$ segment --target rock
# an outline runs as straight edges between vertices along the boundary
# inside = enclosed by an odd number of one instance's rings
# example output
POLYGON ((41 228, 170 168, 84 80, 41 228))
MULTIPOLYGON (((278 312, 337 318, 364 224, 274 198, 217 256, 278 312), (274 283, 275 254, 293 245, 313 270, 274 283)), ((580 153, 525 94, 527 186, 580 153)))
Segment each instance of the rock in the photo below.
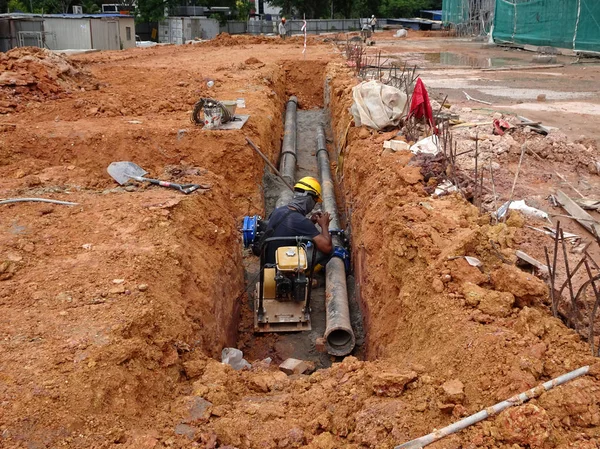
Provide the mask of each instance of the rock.
POLYGON ((423 176, 421 172, 421 167, 415 166, 406 166, 399 171, 399 175, 406 183, 411 185, 419 183, 423 180, 423 176))
POLYGON ((453 379, 446 382, 442 385, 442 389, 444 394, 445 401, 450 403, 455 404, 463 403, 465 399, 464 389, 464 385, 461 381, 457 379, 453 379))
POLYGON ((148 284, 139 284, 137 287, 140 292, 144 292, 148 290, 148 284))
POLYGON ((509 444, 516 444, 533 449, 541 449, 545 447, 545 443, 549 440, 552 427, 552 423, 546 411, 542 408, 531 403, 527 403, 520 406, 507 409, 496 418, 495 423, 501 440, 509 444))
POLYGON ((532 305, 541 303, 546 297, 548 293, 548 288, 545 283, 533 275, 524 272, 514 266, 508 265, 502 265, 502 267, 491 274, 491 280, 496 290, 511 293, 517 299, 516 303, 518 307, 523 307, 527 305, 532 305))
POLYGON ((50 213, 54 212, 55 209, 53 205, 49 204, 44 204, 46 205, 41 206, 39 210, 39 212, 41 216, 50 214, 50 213))
POLYGON ((261 372, 256 374, 252 376, 250 380, 250 384, 257 390, 264 393, 275 390, 279 389, 288 381, 286 373, 279 371, 271 371, 269 372, 261 372))
POLYGON ((514 325, 514 330, 523 335, 532 334, 537 337, 542 337, 546 332, 546 327, 544 317, 538 310, 528 307, 524 307, 520 312, 518 317, 514 325))
POLYGON ((203 360, 192 360, 183 363, 184 372, 188 378, 193 378, 198 377, 202 375, 204 371, 207 363, 203 360))
POLYGON ((113 284, 122 284, 126 281, 123 279, 113 279, 113 284))
POLYGON ((368 139, 371 135, 371 133, 368 128, 367 128, 363 126, 359 129, 358 136, 361 139, 368 139))
POLYGON ((414 371, 406 371, 408 372, 392 373, 388 372, 375 374, 373 378, 372 387, 373 391, 377 396, 394 397, 400 396, 403 392, 408 384, 417 380, 418 374, 414 371))
POLYGON ((540 102, 545 102, 546 100, 546 94, 539 94, 537 97, 537 101, 540 102))
POLYGON ((32 176, 27 176, 24 180, 27 187, 34 187, 38 186, 42 184, 42 182, 39 176, 31 175, 32 176))
POLYGON ((184 436, 193 441, 194 440, 196 439, 196 435, 198 431, 198 429, 197 428, 186 424, 181 423, 176 426, 174 430, 175 434, 184 436))
POLYGON ((317 352, 324 353, 327 351, 326 346, 326 339, 322 337, 318 337, 320 338, 316 338, 315 343, 315 349, 317 352))
POLYGON ((295 374, 304 374, 315 369, 312 363, 292 358, 289 358, 279 365, 279 369, 284 373, 288 375, 295 374))
POLYGON ((468 283, 463 284, 463 294, 465 297, 466 304, 472 307, 476 307, 485 314, 500 317, 505 317, 510 315, 515 299, 511 293, 503 292, 499 292, 482 288, 474 284, 466 282, 468 283))
POLYGON ((109 294, 121 294, 125 293, 125 289, 126 290, 124 285, 117 285, 117 286, 112 288, 109 290, 109 294))
POLYGON ((133 192, 137 190, 137 187, 133 185, 128 185, 125 187, 125 191, 128 192, 133 192))
POLYGON ((469 264, 463 256, 461 258, 449 261, 448 265, 451 270, 451 275, 454 281, 458 283, 459 285, 465 282, 470 282, 477 285, 480 285, 488 281, 488 277, 483 274, 479 269, 469 264))
POLYGON ((433 281, 432 283, 432 287, 436 293, 442 293, 444 290, 444 284, 441 279, 436 277, 433 281))
POLYGON ((191 424, 205 422, 209 419, 211 412, 212 403, 208 401, 203 398, 195 396, 189 396, 184 399, 186 414, 185 418, 182 422, 185 424, 191 424))
POLYGON ((455 406, 455 404, 451 403, 446 403, 438 402, 438 404, 437 404, 440 411, 447 414, 452 414, 454 410, 455 406))

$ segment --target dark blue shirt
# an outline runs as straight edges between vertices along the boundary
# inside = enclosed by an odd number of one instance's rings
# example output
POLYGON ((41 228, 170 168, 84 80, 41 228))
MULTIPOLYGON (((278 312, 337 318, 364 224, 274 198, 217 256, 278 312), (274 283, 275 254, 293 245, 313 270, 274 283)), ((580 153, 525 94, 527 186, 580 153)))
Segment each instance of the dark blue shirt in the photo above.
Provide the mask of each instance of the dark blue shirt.
MULTIPOLYGON (((269 219, 269 223, 268 230, 279 222, 271 237, 295 237, 299 236, 313 238, 321 234, 313 223, 299 212, 294 210, 290 214, 288 206, 283 206, 274 210, 269 219), (288 213, 282 221, 282 217, 288 213)), ((292 246, 296 244, 288 242, 273 242, 267 245, 266 259, 267 263, 274 263, 276 249, 281 246, 292 246)))

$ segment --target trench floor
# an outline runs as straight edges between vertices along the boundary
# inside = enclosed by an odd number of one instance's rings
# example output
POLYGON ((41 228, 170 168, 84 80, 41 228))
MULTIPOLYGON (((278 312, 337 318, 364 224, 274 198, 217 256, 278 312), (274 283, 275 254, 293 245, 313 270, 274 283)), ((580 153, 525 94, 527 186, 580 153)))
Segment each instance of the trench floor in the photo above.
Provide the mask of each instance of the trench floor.
MULTIPOLYGON (((315 343, 318 338, 323 337, 326 325, 325 306, 325 278, 323 272, 316 275, 318 286, 312 289, 311 304, 311 312, 312 330, 307 332, 297 332, 262 334, 253 334, 253 322, 254 290, 259 267, 257 258, 249 254, 245 258, 245 272, 247 284, 247 301, 243 308, 239 334, 238 348, 242 350, 246 359, 251 362, 269 357, 277 364, 290 357, 313 362, 316 368, 325 368, 330 366, 337 358, 316 350, 315 343)), ((327 123, 326 111, 322 109, 297 110, 297 157, 296 180, 306 176, 318 177, 316 153, 317 148, 316 141, 317 128, 320 123, 327 123)), ((356 327, 357 341, 356 355, 360 355, 363 341, 362 322, 359 309, 354 297, 353 279, 350 275, 348 285, 352 323, 356 327)), ((266 211, 267 217, 273 211, 279 186, 278 180, 271 175, 266 175, 264 184, 266 211)))

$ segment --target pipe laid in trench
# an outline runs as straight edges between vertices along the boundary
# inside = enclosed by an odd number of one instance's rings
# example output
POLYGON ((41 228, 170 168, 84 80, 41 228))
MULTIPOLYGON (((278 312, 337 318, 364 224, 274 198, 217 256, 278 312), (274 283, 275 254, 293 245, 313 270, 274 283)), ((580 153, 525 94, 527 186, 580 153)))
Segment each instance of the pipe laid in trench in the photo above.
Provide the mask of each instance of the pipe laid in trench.
MULTIPOLYGON (((282 176, 289 184, 293 186, 295 182, 295 176, 297 156, 296 152, 297 122, 297 97, 291 96, 287 103, 284 128, 284 133, 279 170, 282 176)), ((286 206, 293 197, 293 192, 283 186, 276 203, 276 207, 286 206)))
MULTIPOLYGON (((326 266, 326 328, 324 336, 326 340, 326 346, 328 353, 337 356, 344 356, 350 354, 356 343, 354 334, 351 325, 346 280, 346 273, 344 257, 344 252, 336 251, 326 266)), ((337 209, 334 186, 329 165, 329 157, 326 147, 326 140, 323 126, 319 125, 317 132, 317 160, 322 189, 323 209, 331 215, 330 230, 341 230, 337 209)), ((343 248, 343 243, 341 237, 334 233, 331 238, 334 248, 343 248)))

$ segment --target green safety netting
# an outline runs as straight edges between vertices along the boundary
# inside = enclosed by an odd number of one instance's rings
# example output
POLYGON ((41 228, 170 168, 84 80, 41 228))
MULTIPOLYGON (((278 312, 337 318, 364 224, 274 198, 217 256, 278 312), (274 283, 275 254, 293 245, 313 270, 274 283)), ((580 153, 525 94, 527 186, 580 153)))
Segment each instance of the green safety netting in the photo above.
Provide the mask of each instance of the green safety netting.
POLYGON ((462 24, 466 23, 469 19, 469 2, 464 0, 443 0, 442 15, 443 23, 448 24, 462 24))
POLYGON ((596 0, 496 0, 493 37, 495 41, 565 48, 583 51, 600 51, 600 1, 596 0))

